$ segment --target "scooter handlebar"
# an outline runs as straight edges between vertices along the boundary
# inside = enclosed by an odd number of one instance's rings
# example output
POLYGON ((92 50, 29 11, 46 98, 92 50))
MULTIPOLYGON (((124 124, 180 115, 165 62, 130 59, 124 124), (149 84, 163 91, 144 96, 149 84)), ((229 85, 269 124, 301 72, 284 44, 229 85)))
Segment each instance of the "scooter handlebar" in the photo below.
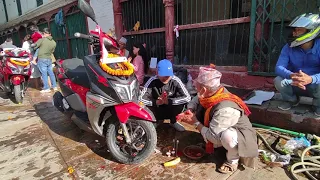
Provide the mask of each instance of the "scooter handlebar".
POLYGON ((92 36, 84 34, 77 32, 73 35, 78 38, 82 38, 91 40, 94 38, 92 36))

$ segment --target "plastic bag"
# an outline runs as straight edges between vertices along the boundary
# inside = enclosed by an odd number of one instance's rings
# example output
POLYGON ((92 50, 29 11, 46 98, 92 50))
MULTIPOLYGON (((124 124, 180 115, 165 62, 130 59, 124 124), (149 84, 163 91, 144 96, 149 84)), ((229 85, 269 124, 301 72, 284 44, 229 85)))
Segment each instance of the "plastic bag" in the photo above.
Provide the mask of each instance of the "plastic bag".
POLYGON ((270 152, 266 152, 265 150, 259 150, 259 153, 262 153, 264 161, 266 162, 264 163, 276 162, 274 163, 279 163, 283 166, 288 165, 290 163, 291 157, 288 153, 287 155, 274 154, 270 152))
POLYGON ((298 149, 305 148, 311 146, 310 142, 304 137, 299 137, 301 138, 294 138, 288 141, 287 142, 284 146, 284 150, 285 149, 291 153, 298 149))

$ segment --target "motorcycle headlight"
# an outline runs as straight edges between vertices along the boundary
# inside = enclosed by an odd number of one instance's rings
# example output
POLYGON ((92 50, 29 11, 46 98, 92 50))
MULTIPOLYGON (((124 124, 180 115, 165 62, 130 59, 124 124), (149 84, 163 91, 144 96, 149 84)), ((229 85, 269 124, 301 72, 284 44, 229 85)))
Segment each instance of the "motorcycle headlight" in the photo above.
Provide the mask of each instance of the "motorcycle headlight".
POLYGON ((18 68, 11 63, 9 62, 7 62, 7 64, 10 68, 13 73, 19 73, 20 71, 18 68))
POLYGON ((25 66, 23 71, 25 72, 23 73, 28 73, 28 71, 30 68, 31 67, 30 64, 26 66, 25 66))
POLYGON ((121 87, 120 85, 115 84, 114 90, 115 88, 115 90, 118 94, 122 100, 127 100, 128 98, 125 87, 121 87))
POLYGON ((133 81, 128 85, 118 84, 115 83, 114 86, 115 91, 116 91, 122 100, 129 100, 129 101, 133 100, 133 99, 136 94, 136 89, 137 81, 135 80, 133 81))

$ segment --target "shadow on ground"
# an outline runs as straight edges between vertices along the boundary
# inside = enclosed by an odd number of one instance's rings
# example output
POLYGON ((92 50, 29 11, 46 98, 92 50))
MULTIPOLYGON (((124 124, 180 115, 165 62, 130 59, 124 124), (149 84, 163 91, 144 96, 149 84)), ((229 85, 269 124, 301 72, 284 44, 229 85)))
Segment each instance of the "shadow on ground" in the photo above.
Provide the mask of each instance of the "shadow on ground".
MULTIPOLYGON (((53 132, 54 139, 59 149, 67 154, 69 154, 70 149, 75 149, 77 148, 75 143, 72 143, 72 141, 84 144, 93 152, 101 157, 108 160, 115 161, 111 156, 106 146, 104 138, 97 135, 80 130, 73 122, 70 118, 65 116, 57 110, 55 108, 50 102, 41 102, 34 105, 35 108, 38 115, 44 123, 48 125, 49 129, 53 132)), ((173 146, 173 139, 179 139, 179 150, 178 152, 181 156, 184 148, 189 145, 193 145, 198 144, 203 142, 202 136, 198 133, 193 131, 176 132, 169 124, 163 123, 165 124, 160 124, 157 128, 158 141, 157 145, 157 149, 160 150, 168 146, 173 146)), ((219 148, 213 156, 207 156, 198 161, 192 160, 182 156, 182 162, 185 163, 210 163, 214 163, 221 164, 225 158, 225 152, 223 148, 219 148)), ((86 154, 86 152, 80 152, 83 150, 79 147, 78 150, 77 155, 86 154)), ((70 158, 65 161, 72 160, 72 158, 70 158)), ((162 156, 161 154, 156 156, 162 156)))

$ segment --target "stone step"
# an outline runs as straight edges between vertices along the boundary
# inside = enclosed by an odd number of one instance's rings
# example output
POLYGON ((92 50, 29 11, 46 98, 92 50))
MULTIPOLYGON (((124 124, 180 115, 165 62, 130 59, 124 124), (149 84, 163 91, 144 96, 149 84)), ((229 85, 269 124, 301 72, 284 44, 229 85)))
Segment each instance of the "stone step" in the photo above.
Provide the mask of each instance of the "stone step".
POLYGON ((281 94, 276 94, 274 98, 271 100, 262 104, 261 106, 255 105, 248 105, 252 113, 249 117, 251 122, 285 129, 303 133, 309 133, 319 135, 320 133, 320 118, 313 114, 311 103, 312 105, 312 98, 302 97, 299 106, 295 107, 290 110, 286 111, 281 110, 277 108, 279 104, 284 103, 281 99, 281 94))

